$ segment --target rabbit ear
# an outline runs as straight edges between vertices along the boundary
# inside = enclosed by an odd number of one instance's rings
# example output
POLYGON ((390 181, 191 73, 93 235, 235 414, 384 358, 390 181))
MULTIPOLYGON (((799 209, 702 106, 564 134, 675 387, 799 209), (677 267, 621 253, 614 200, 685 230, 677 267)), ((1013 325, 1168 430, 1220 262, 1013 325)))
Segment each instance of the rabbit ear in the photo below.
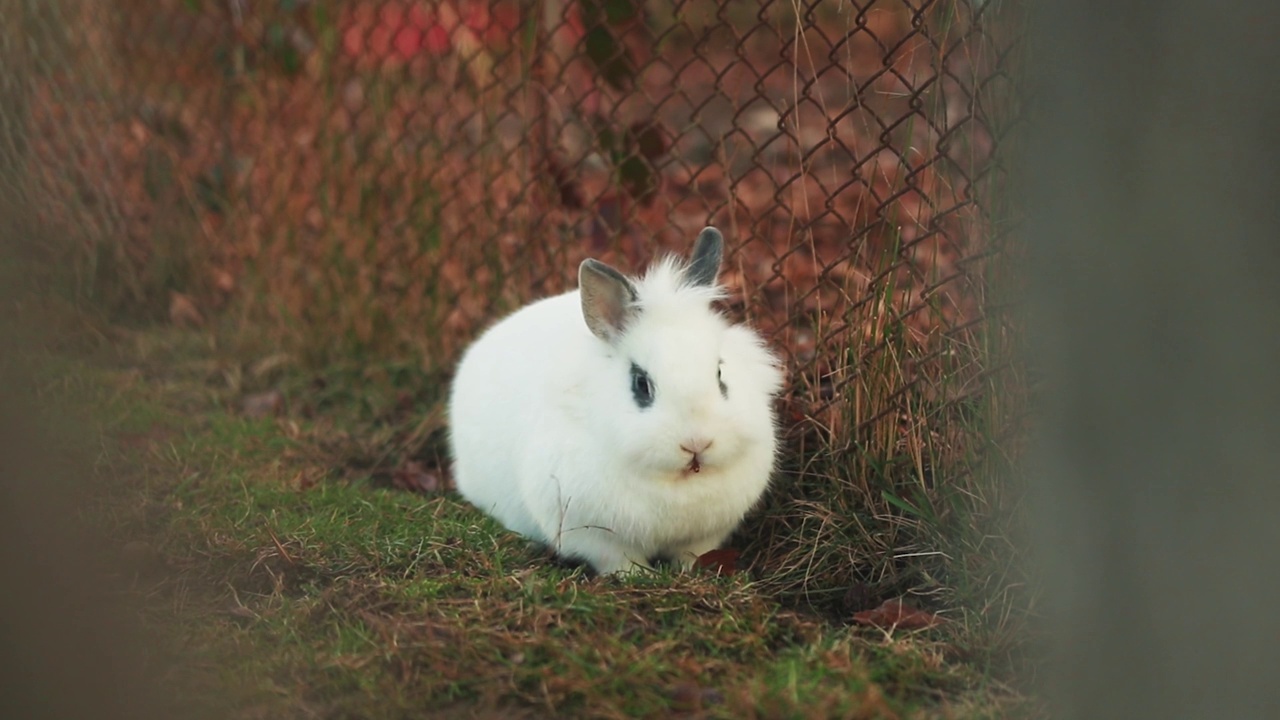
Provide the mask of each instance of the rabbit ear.
POLYGON ((583 314, 587 325, 593 334, 607 342, 612 342, 620 336, 636 311, 634 304, 637 298, 636 290, 628 279, 612 267, 593 259, 587 259, 582 262, 579 269, 579 283, 583 314))
POLYGON ((723 250, 723 235, 714 227, 708 226, 702 230, 695 241, 690 264, 685 274, 688 282, 695 286, 710 286, 714 283, 718 275, 722 260, 723 250))

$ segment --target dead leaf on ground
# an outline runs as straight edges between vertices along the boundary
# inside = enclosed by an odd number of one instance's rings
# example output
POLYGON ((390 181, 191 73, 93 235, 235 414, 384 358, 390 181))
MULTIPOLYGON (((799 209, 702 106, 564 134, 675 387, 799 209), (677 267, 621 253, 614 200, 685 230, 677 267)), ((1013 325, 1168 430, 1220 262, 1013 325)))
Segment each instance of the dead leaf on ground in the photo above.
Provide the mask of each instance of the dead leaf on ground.
POLYGON ((317 486, 321 480, 325 477, 327 472, 324 468, 316 467, 300 469, 295 475, 293 479, 292 484, 300 490, 305 491, 317 486))
POLYGON ((737 573, 737 562, 740 554, 738 550, 731 548, 722 548, 709 551, 696 559, 694 566, 699 569, 708 570, 720 575, 732 575, 737 573))
POLYGON ((717 705, 724 702, 723 693, 718 689, 701 687, 698 683, 691 681, 682 681, 670 687, 668 693, 673 710, 683 713, 701 712, 705 707, 717 705))
POLYGON ((933 627, 945 622, 944 618, 932 613, 918 609, 906 604, 900 599, 885 600, 878 608, 855 613, 852 620, 856 623, 888 629, 919 629, 933 627))
POLYGON ((284 409, 284 397, 282 392, 273 389, 269 391, 246 396, 241 401, 241 411, 247 417, 253 419, 259 419, 271 416, 278 416, 284 409))
POLYGON ((203 325, 204 319, 192 298, 184 294, 176 292, 170 292, 169 318, 173 324, 182 327, 197 327, 203 325))
POLYGON ((235 290, 236 282, 235 278, 231 273, 224 270, 215 268, 212 272, 213 284, 217 290, 225 295, 229 295, 235 290))
POLYGON ((445 490, 447 485, 442 473, 438 470, 429 470, 419 461, 413 460, 406 463, 392 472, 391 480, 392 486, 398 489, 422 493, 433 493, 445 490))

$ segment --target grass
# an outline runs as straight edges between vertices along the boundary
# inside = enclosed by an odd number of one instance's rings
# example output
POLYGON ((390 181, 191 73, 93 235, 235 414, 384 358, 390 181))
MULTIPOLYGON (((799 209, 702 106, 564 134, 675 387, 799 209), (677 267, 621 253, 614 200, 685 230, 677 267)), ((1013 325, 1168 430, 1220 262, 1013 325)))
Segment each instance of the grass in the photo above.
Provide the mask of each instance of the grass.
MULTIPOLYGON (((380 487, 380 467, 369 437, 401 454, 435 452, 439 432, 423 429, 422 410, 440 398, 436 380, 397 366, 308 373, 277 360, 267 380, 243 369, 261 365, 220 344, 213 331, 109 327, 39 357, 37 393, 50 414, 86 406, 96 449, 96 491, 85 496, 81 513, 126 559, 125 584, 146 624, 173 656, 183 658, 176 681, 187 699, 233 717, 763 717, 1004 717, 1030 706, 986 667, 964 622, 912 632, 859 627, 789 601, 757 574, 658 573, 623 579, 599 578, 552 562, 544 551, 503 530, 449 492, 418 494, 380 487), (268 384, 288 389, 288 410, 278 418, 248 419, 239 412, 238 398, 268 384)), ((858 533, 835 529, 848 542, 858 533)))

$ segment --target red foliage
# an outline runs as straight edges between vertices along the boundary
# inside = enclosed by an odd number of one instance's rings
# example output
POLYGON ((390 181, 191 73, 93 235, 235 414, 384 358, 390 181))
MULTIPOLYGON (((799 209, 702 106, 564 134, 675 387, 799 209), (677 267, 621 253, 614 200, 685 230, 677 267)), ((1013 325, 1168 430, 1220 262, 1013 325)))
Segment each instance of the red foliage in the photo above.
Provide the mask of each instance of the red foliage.
POLYGON ((519 9, 511 3, 490 4, 476 2, 427 4, 423 2, 392 1, 382 4, 376 15, 367 8, 367 2, 347 11, 342 22, 343 49, 348 56, 357 59, 366 57, 378 63, 390 57, 407 62, 425 51, 429 55, 438 57, 456 51, 474 39, 489 47, 503 47, 509 44, 519 25, 519 9))
POLYGON ((904 603, 901 599, 885 600, 878 608, 855 613, 852 620, 856 623, 888 629, 920 629, 933 627, 942 623, 946 620, 935 614, 917 609, 904 603))
POLYGON ((698 557, 695 563, 695 568, 707 570, 720 575, 731 575, 736 574, 737 570, 736 564, 740 554, 738 550, 731 548, 722 548, 709 551, 698 557))

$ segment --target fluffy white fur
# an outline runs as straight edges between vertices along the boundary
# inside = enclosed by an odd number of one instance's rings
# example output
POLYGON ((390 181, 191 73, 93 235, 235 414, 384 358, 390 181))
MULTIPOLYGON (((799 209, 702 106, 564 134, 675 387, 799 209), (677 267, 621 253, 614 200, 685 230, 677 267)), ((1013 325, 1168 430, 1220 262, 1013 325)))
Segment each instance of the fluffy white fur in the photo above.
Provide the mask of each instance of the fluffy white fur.
POLYGON ((710 306, 721 289, 687 283, 684 264, 668 258, 652 267, 641 280, 633 280, 638 311, 620 336, 609 342, 593 334, 586 324, 578 290, 529 304, 492 327, 467 350, 457 371, 450 400, 450 440, 457 488, 466 499, 514 531, 547 544, 563 556, 584 559, 603 574, 646 568, 651 557, 667 557, 685 567, 723 542, 765 491, 774 467, 776 440, 772 400, 782 381, 777 361, 753 330, 731 325, 710 306), (642 410, 635 401, 631 387, 632 362, 648 372, 655 388, 653 404, 642 410), (692 440, 710 440, 697 473, 690 470, 690 453, 680 447, 692 440), (727 398, 722 395, 716 370, 727 387, 727 398))

